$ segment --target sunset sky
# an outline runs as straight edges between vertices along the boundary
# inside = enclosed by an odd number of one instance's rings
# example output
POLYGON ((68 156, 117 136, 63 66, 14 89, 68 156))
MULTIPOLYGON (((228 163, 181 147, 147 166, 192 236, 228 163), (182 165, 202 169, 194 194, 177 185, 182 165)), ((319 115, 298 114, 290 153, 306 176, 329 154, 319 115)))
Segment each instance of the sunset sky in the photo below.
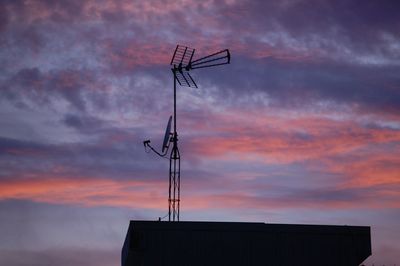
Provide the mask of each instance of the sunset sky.
POLYGON ((195 58, 229 47, 232 57, 231 64, 216 68, 193 70, 192 75, 200 88, 177 87, 177 102, 179 143, 182 158, 181 183, 181 220, 266 222, 270 223, 360 225, 371 226, 373 255, 366 261, 366 265, 400 265, 400 1, 292 0, 273 1, 253 0, 197 1, 135 0, 0 0, 0 264, 9 266, 24 265, 54 266, 83 265, 120 266, 120 254, 129 221, 133 219, 155 220, 167 214, 168 180, 168 161, 144 150, 143 140, 150 139, 156 148, 160 148, 168 118, 172 114, 173 81, 169 63, 177 43, 196 49, 195 58))

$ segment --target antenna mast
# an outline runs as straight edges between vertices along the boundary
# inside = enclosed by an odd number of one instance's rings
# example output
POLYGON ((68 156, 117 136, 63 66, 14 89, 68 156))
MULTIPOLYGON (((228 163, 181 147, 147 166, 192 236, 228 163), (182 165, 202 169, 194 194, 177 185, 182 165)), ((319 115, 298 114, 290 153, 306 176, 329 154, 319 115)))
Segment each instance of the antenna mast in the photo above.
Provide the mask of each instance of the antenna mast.
POLYGON ((180 153, 178 147, 177 120, 176 103, 176 91, 177 83, 182 86, 198 88, 196 83, 189 73, 190 70, 228 64, 230 63, 230 53, 228 49, 226 49, 192 61, 195 49, 180 45, 177 45, 170 63, 174 82, 174 107, 173 120, 174 122, 173 133, 170 132, 171 117, 168 124, 162 148, 162 153, 157 152, 150 144, 150 140, 143 141, 145 148, 148 147, 154 152, 160 156, 165 157, 168 151, 170 143, 172 142, 172 148, 169 159, 170 159, 169 170, 168 215, 169 221, 179 221, 180 213, 180 153))

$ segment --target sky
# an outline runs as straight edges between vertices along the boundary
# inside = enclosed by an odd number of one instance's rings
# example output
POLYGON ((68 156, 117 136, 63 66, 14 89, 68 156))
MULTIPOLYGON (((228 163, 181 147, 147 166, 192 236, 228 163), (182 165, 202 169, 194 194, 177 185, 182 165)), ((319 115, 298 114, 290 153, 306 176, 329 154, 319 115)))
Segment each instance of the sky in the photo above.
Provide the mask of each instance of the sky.
POLYGON ((400 265, 400 36, 399 1, 301 0, 264 1, 260 0, 180 0, 176 1, 156 0, 143 1, 127 0, 1 0, 0 8, 0 265, 109 265, 120 265, 120 254, 129 221, 134 219, 155 220, 168 213, 168 161, 144 150, 143 140, 150 139, 156 148, 160 148, 168 119, 173 111, 173 79, 169 64, 176 45, 185 45, 196 49, 194 59, 227 48, 232 54, 231 64, 213 68, 193 70, 192 75, 200 88, 177 87, 178 132, 181 157, 181 220, 353 225, 371 226, 372 254, 365 265, 400 265))

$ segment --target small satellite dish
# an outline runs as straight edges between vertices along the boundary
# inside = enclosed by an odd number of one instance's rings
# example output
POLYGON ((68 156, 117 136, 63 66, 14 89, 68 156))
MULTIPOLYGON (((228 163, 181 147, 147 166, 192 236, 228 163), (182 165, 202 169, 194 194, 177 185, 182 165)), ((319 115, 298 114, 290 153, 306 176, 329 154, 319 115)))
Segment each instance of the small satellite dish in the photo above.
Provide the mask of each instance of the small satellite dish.
POLYGON ((164 150, 169 147, 168 143, 171 132, 170 133, 171 129, 172 116, 170 116, 166 129, 163 143, 162 148, 162 153, 164 153, 164 150))

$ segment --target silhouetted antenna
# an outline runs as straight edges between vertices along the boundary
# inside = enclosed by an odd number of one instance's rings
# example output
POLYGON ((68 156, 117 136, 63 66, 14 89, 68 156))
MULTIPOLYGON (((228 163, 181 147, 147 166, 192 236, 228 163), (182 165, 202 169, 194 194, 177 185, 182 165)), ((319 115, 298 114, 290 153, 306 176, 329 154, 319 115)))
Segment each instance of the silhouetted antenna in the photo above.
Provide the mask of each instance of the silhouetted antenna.
POLYGON ((181 86, 198 88, 196 83, 189 73, 190 70, 211 67, 228 64, 230 63, 230 53, 228 49, 223 50, 195 60, 193 60, 195 49, 180 45, 177 45, 170 63, 174 67, 172 68, 174 84, 174 113, 173 117, 174 121, 173 133, 171 133, 171 128, 172 116, 170 116, 167 126, 162 147, 161 152, 156 151, 150 144, 150 140, 143 141, 145 148, 149 147, 154 152, 160 156, 165 158, 171 142, 173 145, 170 155, 169 180, 168 214, 169 221, 179 221, 180 211, 180 154, 177 143, 178 143, 177 124, 176 99, 176 81, 181 86))
POLYGON ((171 128, 172 116, 170 116, 165 132, 164 139, 162 147, 162 152, 167 151, 169 147, 171 131, 171 128))
POLYGON ((170 138, 172 134, 171 132, 171 128, 172 116, 170 116, 165 132, 164 138, 161 150, 161 153, 154 149, 151 145, 151 141, 150 140, 146 140, 143 142, 145 149, 148 148, 149 148, 154 152, 160 156, 163 157, 165 157, 167 153, 171 142, 172 142, 172 138, 170 138))

